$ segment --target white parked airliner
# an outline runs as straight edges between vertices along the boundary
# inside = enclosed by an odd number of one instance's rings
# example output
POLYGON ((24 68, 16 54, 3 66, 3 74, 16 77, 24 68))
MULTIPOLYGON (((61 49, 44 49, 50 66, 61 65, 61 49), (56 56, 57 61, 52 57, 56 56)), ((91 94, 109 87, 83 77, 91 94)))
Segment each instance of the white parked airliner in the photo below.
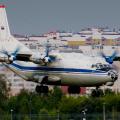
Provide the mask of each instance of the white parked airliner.
POLYGON ((46 85, 68 85, 69 87, 68 89, 70 93, 78 93, 79 91, 79 87, 84 86, 89 87, 93 86, 97 87, 102 85, 104 84, 109 85, 113 85, 115 81, 118 77, 117 73, 107 61, 102 57, 94 57, 86 56, 81 53, 71 52, 65 51, 67 52, 54 52, 56 51, 49 52, 49 50, 47 47, 45 55, 33 53, 33 52, 13 37, 10 32, 6 14, 5 7, 4 5, 0 5, 0 57, 0 61, 3 64, 8 68, 17 74, 24 79, 28 81, 31 81, 39 83, 36 87, 36 91, 39 92, 47 92, 48 90, 48 86, 46 85))

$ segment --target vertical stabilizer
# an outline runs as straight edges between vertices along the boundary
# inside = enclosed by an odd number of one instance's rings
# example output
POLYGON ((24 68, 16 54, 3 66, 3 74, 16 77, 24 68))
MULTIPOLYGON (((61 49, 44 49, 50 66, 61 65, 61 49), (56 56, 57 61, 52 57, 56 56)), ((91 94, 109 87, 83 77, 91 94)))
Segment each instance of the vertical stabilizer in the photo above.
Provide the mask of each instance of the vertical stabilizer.
POLYGON ((20 52, 25 53, 29 53, 30 52, 31 54, 31 50, 26 47, 25 45, 20 42, 15 38, 11 35, 10 31, 7 17, 5 7, 6 9, 5 5, 1 5, 0 3, 0 51, 4 50, 7 51, 12 52, 19 48, 21 48, 20 51, 20 52))
POLYGON ((10 36, 10 32, 7 18, 5 7, 5 5, 0 5, 0 40, 8 40, 10 36))

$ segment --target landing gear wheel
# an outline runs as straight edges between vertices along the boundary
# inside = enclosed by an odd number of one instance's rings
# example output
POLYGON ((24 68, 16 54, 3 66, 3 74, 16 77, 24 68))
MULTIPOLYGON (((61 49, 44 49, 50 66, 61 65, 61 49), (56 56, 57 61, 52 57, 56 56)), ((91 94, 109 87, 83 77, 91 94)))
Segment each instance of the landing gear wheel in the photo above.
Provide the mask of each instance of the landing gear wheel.
POLYGON ((68 93, 73 94, 80 94, 80 87, 78 86, 69 86, 68 89, 68 93))
POLYGON ((48 93, 48 86, 43 86, 37 85, 35 90, 36 90, 37 93, 48 93))
POLYGON ((94 97, 98 97, 103 96, 103 90, 99 89, 94 89, 93 91, 92 89, 92 93, 91 96, 94 97))

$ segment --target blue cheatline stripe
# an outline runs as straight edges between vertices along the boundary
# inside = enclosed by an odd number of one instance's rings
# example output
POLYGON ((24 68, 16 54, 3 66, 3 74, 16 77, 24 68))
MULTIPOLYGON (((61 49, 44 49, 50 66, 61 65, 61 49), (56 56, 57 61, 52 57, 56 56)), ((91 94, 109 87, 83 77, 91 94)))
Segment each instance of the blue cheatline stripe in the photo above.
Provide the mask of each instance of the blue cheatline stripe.
POLYGON ((14 67, 17 67, 15 68, 25 71, 29 70, 27 71, 45 71, 58 72, 73 72, 86 73, 107 73, 105 71, 95 70, 83 69, 69 68, 55 68, 49 67, 43 66, 45 67, 42 66, 38 67, 34 67, 22 66, 15 63, 10 64, 14 67))

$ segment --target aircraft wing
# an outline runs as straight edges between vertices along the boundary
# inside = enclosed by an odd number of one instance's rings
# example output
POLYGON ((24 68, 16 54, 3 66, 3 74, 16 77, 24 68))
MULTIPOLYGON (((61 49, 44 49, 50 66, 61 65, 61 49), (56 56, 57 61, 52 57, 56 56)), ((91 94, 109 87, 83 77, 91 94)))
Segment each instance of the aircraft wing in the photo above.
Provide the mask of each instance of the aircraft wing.
POLYGON ((4 50, 0 52, 1 53, 0 56, 0 62, 5 62, 10 64, 11 63, 14 61, 18 60, 19 61, 33 62, 33 63, 37 64, 41 64, 46 65, 47 62, 47 64, 52 63, 56 61, 56 58, 58 58, 58 54, 50 54, 46 56, 46 54, 31 53, 29 53, 25 52, 27 53, 23 52, 25 53, 19 52, 19 49, 16 49, 14 52, 10 53, 6 51, 4 51, 4 50))
POLYGON ((40 56, 35 56, 32 54, 17 54, 16 56, 16 60, 30 62, 32 62, 36 64, 42 64, 46 63, 44 64, 49 63, 55 62, 55 61, 57 57, 57 55, 52 55, 52 54, 46 57, 47 56, 38 55, 40 56))

